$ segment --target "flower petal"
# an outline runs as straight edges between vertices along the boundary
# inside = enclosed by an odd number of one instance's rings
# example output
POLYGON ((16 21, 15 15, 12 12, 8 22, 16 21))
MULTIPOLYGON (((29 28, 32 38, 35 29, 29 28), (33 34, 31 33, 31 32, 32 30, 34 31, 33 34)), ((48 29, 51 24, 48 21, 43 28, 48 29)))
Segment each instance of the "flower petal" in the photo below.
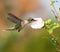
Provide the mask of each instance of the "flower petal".
POLYGON ((37 20, 30 23, 30 27, 34 29, 41 29, 44 25, 44 20, 43 22, 42 18, 34 18, 34 20, 37 20))

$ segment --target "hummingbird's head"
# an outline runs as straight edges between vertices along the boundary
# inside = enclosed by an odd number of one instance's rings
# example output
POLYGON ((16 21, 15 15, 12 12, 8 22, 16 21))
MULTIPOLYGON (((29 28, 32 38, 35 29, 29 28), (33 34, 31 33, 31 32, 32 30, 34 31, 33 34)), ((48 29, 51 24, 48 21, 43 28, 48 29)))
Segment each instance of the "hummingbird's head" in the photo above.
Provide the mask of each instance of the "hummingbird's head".
POLYGON ((29 23, 36 21, 35 19, 31 18, 28 19, 29 23))

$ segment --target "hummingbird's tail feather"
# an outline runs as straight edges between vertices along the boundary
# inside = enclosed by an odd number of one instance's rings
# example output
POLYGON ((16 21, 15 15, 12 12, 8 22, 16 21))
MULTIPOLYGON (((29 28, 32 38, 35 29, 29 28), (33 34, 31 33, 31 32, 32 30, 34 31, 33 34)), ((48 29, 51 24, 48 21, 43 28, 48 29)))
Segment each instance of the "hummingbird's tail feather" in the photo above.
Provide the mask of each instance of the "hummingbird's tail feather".
POLYGON ((4 31, 15 31, 17 29, 12 29, 8 28, 8 29, 1 30, 4 31))
POLYGON ((18 32, 20 32, 22 28, 22 27, 15 25, 15 27, 9 28, 2 30, 3 31, 13 31, 18 30, 18 32))
POLYGON ((21 30, 22 29, 28 24, 24 25, 23 27, 18 25, 15 25, 15 27, 9 28, 2 30, 3 31, 13 31, 17 30, 19 33, 21 30))
POLYGON ((9 15, 8 19, 14 23, 19 24, 21 23, 21 19, 20 19, 14 15, 10 13, 8 13, 8 17, 9 15))

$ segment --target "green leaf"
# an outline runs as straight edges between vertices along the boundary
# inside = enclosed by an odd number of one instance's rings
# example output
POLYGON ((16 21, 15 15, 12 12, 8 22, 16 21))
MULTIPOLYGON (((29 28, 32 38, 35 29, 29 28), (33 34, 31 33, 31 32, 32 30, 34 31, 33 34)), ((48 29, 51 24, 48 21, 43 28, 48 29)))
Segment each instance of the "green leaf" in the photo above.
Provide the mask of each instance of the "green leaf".
POLYGON ((51 19, 47 19, 49 20, 45 21, 45 25, 50 25, 52 21, 51 19))
POLYGON ((49 34, 51 34, 54 30, 55 29, 60 27, 60 24, 56 23, 52 23, 54 24, 51 24, 49 29, 48 30, 49 34))
POLYGON ((55 15, 56 20, 57 18, 59 17, 55 15))
POLYGON ((48 31, 50 35, 53 31, 53 29, 50 29, 48 31))
POLYGON ((50 4, 51 6, 54 5, 55 1, 51 1, 50 4))
POLYGON ((57 47, 57 43, 55 39, 56 38, 49 37, 50 42, 52 43, 54 47, 57 47))

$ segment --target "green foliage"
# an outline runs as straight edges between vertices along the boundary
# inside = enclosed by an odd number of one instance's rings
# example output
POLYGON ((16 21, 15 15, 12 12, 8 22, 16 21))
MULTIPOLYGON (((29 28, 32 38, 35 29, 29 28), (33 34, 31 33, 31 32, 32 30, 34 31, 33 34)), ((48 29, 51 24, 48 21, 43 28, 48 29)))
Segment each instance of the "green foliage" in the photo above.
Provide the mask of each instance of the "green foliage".
POLYGON ((49 20, 45 21, 45 25, 50 25, 52 21, 51 19, 47 19, 49 20))
POLYGON ((58 23, 52 22, 51 18, 50 20, 49 18, 46 22, 45 20, 45 27, 46 27, 48 32, 49 32, 50 35, 54 30, 55 29, 60 27, 60 24, 58 23))
POLYGON ((57 43, 55 39, 56 38, 49 37, 50 42, 54 45, 55 49, 57 47, 57 43))
MULTIPOLYGON (((60 24, 55 22, 51 22, 53 21, 50 19, 45 22, 45 27, 46 27, 49 34, 52 34, 54 30, 60 27, 60 24)), ((57 42, 54 37, 52 38, 53 37, 49 37, 50 42, 53 44, 56 49, 57 47, 57 42)))
POLYGON ((53 1, 50 1, 50 6, 52 6, 57 2, 59 1, 57 0, 53 1))
POLYGON ((59 17, 55 15, 56 20, 57 18, 59 17))
MULTIPOLYGON (((34 37, 36 38, 32 37, 27 44, 27 46, 25 48, 26 52, 57 52, 55 48, 56 45, 53 46, 49 40, 48 38, 49 38, 50 37, 46 36, 47 38, 41 38, 41 36, 37 37, 34 37)), ((46 35, 45 33, 44 35, 46 35)), ((55 44, 55 43, 54 42, 54 44, 55 44)))
POLYGON ((55 29, 60 27, 60 24, 56 23, 52 23, 49 27, 50 27, 48 30, 49 34, 53 33, 53 32, 55 29))
POLYGON ((55 1, 51 1, 50 4, 51 6, 54 5, 55 1))

